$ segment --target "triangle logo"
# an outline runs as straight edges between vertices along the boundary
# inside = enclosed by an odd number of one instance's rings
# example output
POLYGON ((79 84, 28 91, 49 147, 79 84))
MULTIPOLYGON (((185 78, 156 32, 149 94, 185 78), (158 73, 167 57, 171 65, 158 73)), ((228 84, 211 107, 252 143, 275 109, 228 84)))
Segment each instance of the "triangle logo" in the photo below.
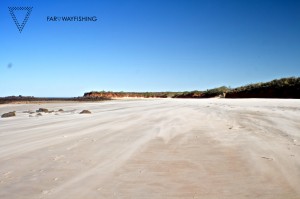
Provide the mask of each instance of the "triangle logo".
POLYGON ((32 11, 33 7, 8 7, 9 9, 9 11, 20 33, 21 33, 25 26, 29 18, 32 11), (21 17, 24 19, 18 19, 16 13, 20 11, 23 12, 25 12, 25 16, 21 17))

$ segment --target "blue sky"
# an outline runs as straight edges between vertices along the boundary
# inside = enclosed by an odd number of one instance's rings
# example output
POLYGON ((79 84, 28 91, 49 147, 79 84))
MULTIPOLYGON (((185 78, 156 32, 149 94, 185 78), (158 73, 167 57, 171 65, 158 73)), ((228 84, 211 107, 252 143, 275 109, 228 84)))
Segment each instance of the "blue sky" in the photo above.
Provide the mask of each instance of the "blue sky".
POLYGON ((267 81, 277 78, 292 76, 300 76, 300 1, 252 0, 115 0, 0 0, 0 96, 17 95, 50 96, 62 97, 73 96, 80 96, 85 92, 95 90, 134 91, 173 91, 202 90, 224 85, 234 87, 254 82, 267 81), (33 11, 21 35, 9 14, 8 6, 33 6, 33 11), (47 16, 97 16, 98 22, 47 22, 47 16))

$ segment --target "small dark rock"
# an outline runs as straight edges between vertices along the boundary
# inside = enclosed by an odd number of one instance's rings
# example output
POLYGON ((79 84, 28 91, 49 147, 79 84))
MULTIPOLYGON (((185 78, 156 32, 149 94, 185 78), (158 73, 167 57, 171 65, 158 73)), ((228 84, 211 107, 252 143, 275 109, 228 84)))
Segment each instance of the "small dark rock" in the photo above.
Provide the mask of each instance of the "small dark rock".
POLYGON ((5 118, 12 117, 16 116, 15 112, 7 112, 9 113, 5 113, 0 117, 5 118))
POLYGON ((42 116, 42 114, 40 113, 38 113, 37 116, 42 116))
POLYGON ((40 108, 35 112, 40 112, 38 113, 42 112, 47 113, 50 111, 48 109, 44 108, 40 108))
POLYGON ((83 111, 79 113, 81 114, 90 114, 92 113, 88 110, 83 110, 83 111))
POLYGON ((64 110, 63 109, 59 109, 58 112, 64 112, 64 110))

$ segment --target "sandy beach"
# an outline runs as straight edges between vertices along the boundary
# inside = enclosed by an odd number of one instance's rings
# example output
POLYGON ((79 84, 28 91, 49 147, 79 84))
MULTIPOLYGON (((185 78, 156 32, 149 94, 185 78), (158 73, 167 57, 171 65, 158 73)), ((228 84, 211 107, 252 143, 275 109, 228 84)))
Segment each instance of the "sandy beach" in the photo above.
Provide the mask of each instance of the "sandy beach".
POLYGON ((16 110, 16 117, 0 118, 0 199, 87 199, 110 198, 158 199, 179 198, 233 199, 250 198, 277 199, 293 199, 300 198, 300 100, 284 99, 150 99, 146 100, 116 100, 94 103, 62 103, 16 104, 0 105, 0 114, 16 110), (30 114, 24 111, 35 111, 40 108, 46 108, 55 112, 43 113, 41 117, 34 113, 30 114), (78 114, 85 109, 90 110, 93 114, 78 114), (63 108, 64 112, 56 112, 63 108))

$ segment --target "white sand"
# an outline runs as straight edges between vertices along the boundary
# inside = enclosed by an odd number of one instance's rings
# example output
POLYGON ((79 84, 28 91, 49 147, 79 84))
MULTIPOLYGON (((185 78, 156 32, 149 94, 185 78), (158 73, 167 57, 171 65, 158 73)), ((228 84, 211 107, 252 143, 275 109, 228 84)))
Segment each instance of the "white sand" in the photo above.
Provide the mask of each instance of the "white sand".
POLYGON ((32 104, 24 105, 0 105, 0 114, 15 110, 18 115, 14 118, 0 119, 0 199, 33 199, 37 198, 70 199, 129 198, 139 199, 176 198, 234 199, 251 198, 287 199, 300 198, 300 100, 288 100, 244 99, 240 100, 220 99, 182 100, 172 99, 151 100, 121 100, 97 103, 32 104), (66 111, 57 115, 53 113, 30 117, 26 110, 35 110, 41 107, 57 110, 61 108, 66 111), (78 115, 83 108, 92 111, 91 115, 78 115))

